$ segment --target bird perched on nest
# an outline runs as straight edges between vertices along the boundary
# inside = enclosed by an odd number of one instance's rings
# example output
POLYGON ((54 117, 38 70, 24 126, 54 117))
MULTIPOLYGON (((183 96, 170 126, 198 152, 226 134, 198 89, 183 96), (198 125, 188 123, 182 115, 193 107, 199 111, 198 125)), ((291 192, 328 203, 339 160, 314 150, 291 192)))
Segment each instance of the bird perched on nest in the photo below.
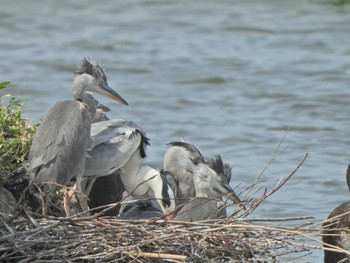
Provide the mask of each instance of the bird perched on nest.
POLYGON ((178 221, 197 221, 213 219, 218 218, 217 214, 219 210, 222 205, 220 201, 210 198, 209 195, 210 189, 216 189, 224 191, 225 187, 216 175, 216 172, 211 169, 207 169, 206 165, 200 162, 196 167, 196 168, 193 172, 193 180, 195 191, 195 197, 190 199, 182 208, 175 217, 174 219, 178 221))
MULTIPOLYGON (((173 141, 168 144, 168 148, 164 156, 163 163, 164 161, 164 168, 174 179, 178 186, 178 192, 181 194, 176 197, 177 205, 186 202, 190 197, 195 197, 195 187, 193 179, 194 171, 198 170, 198 165, 200 164, 202 170, 207 169, 212 175, 210 180, 220 181, 222 186, 219 190, 212 187, 209 188, 208 195, 210 197, 217 197, 221 195, 226 195, 236 204, 241 204, 241 201, 234 191, 229 185, 229 181, 231 178, 231 168, 223 163, 219 155, 208 161, 206 161, 198 149, 192 144, 188 142, 173 141), (212 173, 213 169, 209 167, 211 166, 218 171, 212 173)), ((223 214, 225 217, 225 211, 223 210, 223 214)))
MULTIPOLYGON (((324 248, 332 248, 328 245, 339 247, 347 251, 350 251, 350 200, 336 207, 330 214, 327 221, 323 225, 324 229, 322 239, 324 243, 324 248)), ((350 262, 350 256, 349 254, 332 251, 325 250, 324 251, 324 263, 343 262, 350 262)), ((346 177, 349 190, 350 190, 350 164, 347 169, 346 177)))
MULTIPOLYGON (((73 81, 73 96, 74 100, 69 100, 57 102, 49 111, 39 127, 38 128, 33 140, 29 155, 29 171, 32 182, 42 188, 42 213, 46 214, 51 193, 57 189, 57 185, 65 185, 69 183, 72 178, 76 178, 77 186, 78 191, 82 192, 82 187, 81 183, 85 165, 85 157, 87 153, 93 146, 93 142, 90 135, 91 123, 96 111, 96 103, 94 99, 86 93, 88 91, 107 96, 127 106, 127 102, 116 92, 108 86, 107 80, 104 71, 100 66, 88 59, 84 58, 79 68, 73 81)), ((87 209, 87 202, 79 193, 78 198, 83 209, 87 209)))
POLYGON ((91 136, 94 142, 94 146, 89 153, 86 160, 84 175, 85 192, 89 193, 96 178, 117 172, 116 176, 120 176, 126 191, 131 193, 135 196, 142 197, 151 193, 156 200, 165 216, 170 214, 175 210, 174 196, 172 191, 165 182, 161 172, 148 166, 142 165, 142 163, 146 157, 146 148, 149 143, 146 134, 140 126, 134 122, 117 119, 93 123, 91 129, 91 136))

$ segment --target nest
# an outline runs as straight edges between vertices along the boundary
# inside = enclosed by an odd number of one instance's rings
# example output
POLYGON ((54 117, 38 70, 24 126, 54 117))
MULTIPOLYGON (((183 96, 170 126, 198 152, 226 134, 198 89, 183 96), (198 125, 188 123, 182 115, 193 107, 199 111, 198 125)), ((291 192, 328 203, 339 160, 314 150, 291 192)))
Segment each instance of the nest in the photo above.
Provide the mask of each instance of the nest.
POLYGON ((28 214, 28 218, 19 218, 12 221, 10 225, 3 221, 2 237, 0 239, 0 261, 24 262, 39 261, 104 262, 152 262, 156 261, 165 262, 282 262, 282 257, 291 254, 307 253, 312 247, 294 241, 298 237, 316 233, 314 229, 303 227, 298 227, 291 229, 279 227, 269 227, 233 219, 218 220, 202 222, 167 222, 163 220, 145 220, 129 221, 108 217, 47 218, 35 219, 28 214))
MULTIPOLYGON (((322 230, 321 223, 317 224, 306 222, 310 217, 306 217, 274 219, 248 219, 249 215, 267 198, 281 188, 292 176, 305 161, 307 154, 295 169, 285 178, 280 180, 272 190, 263 189, 263 192, 257 200, 249 196, 250 191, 259 192, 255 189, 260 181, 261 173, 252 185, 245 190, 246 210, 239 206, 225 219, 221 219, 198 222, 184 222, 168 221, 163 218, 158 218, 147 220, 123 220, 113 217, 103 217, 101 212, 92 216, 82 213, 66 218, 57 204, 50 208, 57 211, 54 216, 48 216, 44 217, 38 214, 37 200, 33 202, 32 198, 20 197, 21 202, 17 205, 16 213, 9 215, 0 214, 0 262, 60 262, 64 261, 75 262, 294 262, 311 253, 315 249, 322 249, 322 242, 318 240, 322 230)), ((333 246, 332 250, 345 252, 333 246)))

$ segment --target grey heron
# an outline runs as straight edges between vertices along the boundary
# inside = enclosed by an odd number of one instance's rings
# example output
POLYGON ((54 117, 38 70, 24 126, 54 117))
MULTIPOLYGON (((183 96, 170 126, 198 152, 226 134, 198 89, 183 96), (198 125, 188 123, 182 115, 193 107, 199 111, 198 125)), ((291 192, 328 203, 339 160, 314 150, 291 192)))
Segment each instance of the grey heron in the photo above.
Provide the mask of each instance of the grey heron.
POLYGON ((116 176, 120 176, 126 191, 132 192, 134 196, 142 197, 150 192, 157 201, 163 213, 167 215, 173 212, 175 208, 174 197, 173 193, 166 183, 161 172, 146 165, 141 165, 146 157, 146 147, 149 143, 145 133, 141 127, 134 122, 117 119, 93 123, 91 127, 91 137, 94 143, 94 147, 88 153, 86 159, 84 175, 85 193, 89 194, 95 180, 99 177, 108 175, 117 172, 116 176))
POLYGON ((196 168, 193 172, 193 180, 195 191, 195 197, 190 199, 182 208, 177 214, 174 219, 178 221, 198 221, 205 220, 214 219, 218 218, 218 213, 220 209, 221 205, 221 201, 219 201, 214 198, 209 197, 210 189, 217 189, 218 191, 222 191, 226 188, 224 184, 220 181, 220 177, 216 176, 216 172, 208 167, 203 163, 199 163, 196 168))
MULTIPOLYGON (((177 141, 173 141, 168 144, 169 146, 164 156, 164 169, 170 173, 174 177, 178 184, 180 191, 185 198, 195 197, 195 189, 193 179, 193 174, 198 164, 202 164, 205 165, 206 169, 212 169, 208 166, 212 165, 216 170, 218 165, 217 161, 206 161, 200 151, 192 144, 188 142, 177 141)), ((219 170, 212 176, 212 180, 221 181, 226 188, 220 188, 221 190, 220 194, 225 194, 236 204, 241 204, 241 201, 234 191, 229 185, 229 180, 231 176, 230 168, 226 167, 219 170)), ((209 192, 209 197, 214 197, 218 196, 218 191, 210 187, 209 192)), ((219 160, 222 166, 221 156, 219 160)))
MULTIPOLYGON (((326 244, 339 247, 345 250, 350 251, 350 201, 338 205, 327 218, 332 221, 326 221, 323 225, 324 229, 322 239, 324 243, 324 248, 328 247, 326 244)), ((326 250, 324 250, 324 263, 343 262, 350 262, 350 255, 344 253, 326 250)), ((349 190, 350 190, 350 164, 347 169, 346 177, 349 190)))
MULTIPOLYGON (((109 97, 123 104, 127 105, 127 103, 119 94, 109 87, 105 74, 102 68, 88 59, 84 58, 79 68, 73 81, 73 87, 72 91, 74 100, 69 100, 57 102, 49 111, 37 130, 33 140, 29 155, 29 170, 31 179, 33 183, 43 188, 42 195, 42 213, 46 215, 50 194, 57 188, 57 184, 62 185, 67 185, 74 176, 77 182, 77 189, 81 192, 81 182, 85 164, 85 157, 87 153, 93 146, 93 142, 90 135, 91 123, 96 111, 96 102, 85 92, 92 92, 109 97)), ((77 195, 84 210, 87 208, 86 200, 82 196, 77 195)))

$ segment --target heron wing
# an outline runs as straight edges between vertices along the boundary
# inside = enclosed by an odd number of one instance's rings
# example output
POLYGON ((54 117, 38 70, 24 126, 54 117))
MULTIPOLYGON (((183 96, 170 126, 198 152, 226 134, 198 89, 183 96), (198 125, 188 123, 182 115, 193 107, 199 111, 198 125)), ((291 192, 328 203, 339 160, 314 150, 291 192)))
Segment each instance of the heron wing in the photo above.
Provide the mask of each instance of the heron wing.
POLYGON ((116 138, 123 135, 123 133, 125 133, 129 131, 137 131, 141 133, 142 135, 146 137, 146 135, 142 128, 137 124, 133 122, 120 119, 115 119, 111 120, 108 120, 95 123, 92 124, 91 129, 91 137, 94 143, 94 147, 100 144, 116 138))
POLYGON ((183 142, 173 141, 168 144, 168 148, 163 158, 164 169, 172 174, 178 182, 181 191, 185 197, 195 197, 195 192, 192 175, 194 170, 195 170, 195 166, 192 160, 199 160, 200 162, 204 162, 203 157, 197 148, 193 145, 187 142, 183 142))
POLYGON ((92 124, 91 133, 94 144, 94 148, 88 152, 86 165, 85 166, 85 176, 93 176, 97 175, 101 176, 110 174, 112 173, 124 165, 129 159, 132 154, 139 148, 143 141, 145 134, 139 125, 133 122, 121 120, 108 120, 92 124))
POLYGON ((204 158, 198 148, 196 147, 192 144, 188 142, 182 141, 172 141, 167 144, 170 147, 180 147, 189 152, 190 156, 199 158, 200 160, 204 162, 204 158))
POLYGON ((36 183, 53 182, 64 184, 68 183, 76 174, 79 169, 83 169, 82 164, 85 160, 85 154, 88 149, 92 147, 92 141, 90 137, 90 131, 91 125, 89 121, 88 111, 82 103, 75 101, 63 101, 55 104, 50 110, 37 130, 33 140, 29 156, 30 176, 34 178, 36 183))

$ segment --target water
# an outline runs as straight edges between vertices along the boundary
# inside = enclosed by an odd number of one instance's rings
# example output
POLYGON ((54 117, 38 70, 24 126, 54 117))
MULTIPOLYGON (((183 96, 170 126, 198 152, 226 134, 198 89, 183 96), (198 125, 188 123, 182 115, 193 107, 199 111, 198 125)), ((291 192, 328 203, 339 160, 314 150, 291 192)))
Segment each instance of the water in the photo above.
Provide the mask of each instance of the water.
MULTIPOLYGON (((234 165, 233 187, 239 183, 238 192, 250 185, 261 172, 279 143, 288 131, 280 152, 264 174, 266 181, 262 186, 271 189, 281 178, 289 175, 308 152, 308 158, 300 169, 285 186, 265 201, 255 212, 255 217, 314 216, 316 222, 325 218, 336 205, 350 199, 345 180, 345 172, 349 162, 350 146, 349 112, 350 84, 349 5, 335 5, 328 1, 284 1, 276 0, 254 1, 170 1, 153 0, 135 1, 72 1, 68 3, 55 0, 47 1, 1 1, 0 16, 0 81, 12 81, 11 91, 15 96, 28 98, 26 116, 33 122, 37 122, 57 100, 71 98, 72 72, 84 56, 95 58, 106 66, 109 83, 131 104, 128 108, 102 98, 98 98, 113 110, 109 116, 136 121, 144 127, 151 139, 148 163, 161 168, 166 143, 172 140, 186 139, 192 142, 208 157, 220 152, 225 161, 234 165)), ((322 262, 322 250, 315 250, 305 261, 322 262)))

